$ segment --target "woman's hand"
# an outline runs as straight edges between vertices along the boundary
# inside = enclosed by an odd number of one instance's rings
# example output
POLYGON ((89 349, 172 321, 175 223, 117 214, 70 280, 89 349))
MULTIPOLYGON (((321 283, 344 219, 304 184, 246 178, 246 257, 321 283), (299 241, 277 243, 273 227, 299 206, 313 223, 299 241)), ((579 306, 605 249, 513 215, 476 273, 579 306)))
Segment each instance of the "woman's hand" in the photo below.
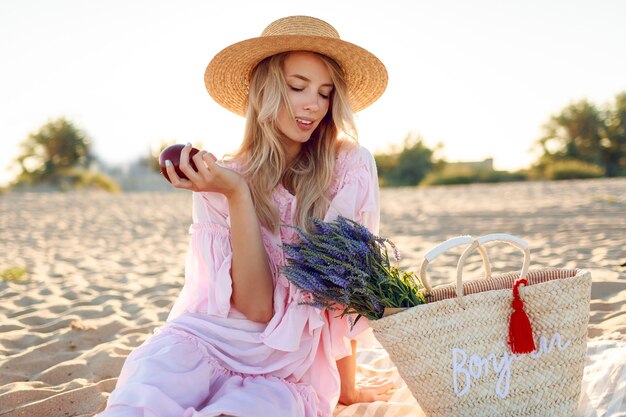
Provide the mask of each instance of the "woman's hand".
POLYGON ((192 146, 188 143, 181 151, 179 168, 189 179, 180 178, 177 174, 172 164, 166 161, 166 170, 171 183, 174 187, 198 192, 200 191, 217 192, 223 194, 229 199, 234 196, 243 192, 247 192, 247 185, 243 177, 234 171, 220 166, 216 163, 217 159, 214 155, 204 150, 199 151, 192 158, 197 168, 197 171, 192 168, 189 162, 189 154, 192 146))
POLYGON ((376 401, 388 401, 392 395, 389 391, 395 387, 395 383, 385 378, 375 377, 357 382, 354 388, 351 392, 342 392, 340 396, 339 401, 341 404, 348 405, 356 403, 368 403, 376 401))

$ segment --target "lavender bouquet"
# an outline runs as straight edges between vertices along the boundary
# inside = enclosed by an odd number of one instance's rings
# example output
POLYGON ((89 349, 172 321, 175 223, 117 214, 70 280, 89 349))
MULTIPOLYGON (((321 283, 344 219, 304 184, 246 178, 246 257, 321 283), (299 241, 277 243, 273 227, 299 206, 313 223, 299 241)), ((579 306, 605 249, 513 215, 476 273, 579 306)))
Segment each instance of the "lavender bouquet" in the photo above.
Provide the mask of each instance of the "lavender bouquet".
POLYGON ((356 222, 341 216, 336 220, 328 223, 316 218, 311 219, 313 227, 309 230, 293 226, 301 238, 299 242, 282 245, 288 260, 281 270, 287 279, 301 290, 310 294, 312 299, 305 304, 341 311, 341 316, 349 314, 358 314, 355 323, 362 316, 374 320, 382 318, 385 308, 411 307, 427 302, 422 291, 423 286, 417 276, 410 272, 405 272, 393 265, 387 249, 391 248, 395 264, 399 259, 399 253, 396 247, 390 240, 373 235, 368 229, 356 222))

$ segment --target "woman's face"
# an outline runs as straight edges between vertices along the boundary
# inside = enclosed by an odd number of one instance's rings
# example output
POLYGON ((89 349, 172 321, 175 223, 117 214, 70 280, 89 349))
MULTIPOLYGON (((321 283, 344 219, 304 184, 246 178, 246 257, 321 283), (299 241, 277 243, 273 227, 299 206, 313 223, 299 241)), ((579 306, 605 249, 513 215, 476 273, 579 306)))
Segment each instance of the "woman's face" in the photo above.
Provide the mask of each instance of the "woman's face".
POLYGON ((284 106, 280 107, 277 123, 278 128, 289 141, 285 144, 292 155, 299 151, 303 143, 307 142, 328 111, 330 103, 330 96, 333 89, 333 85, 330 72, 324 61, 317 55, 307 52, 295 52, 290 54, 285 58, 283 70, 287 86, 287 95, 293 116, 293 118, 284 106))

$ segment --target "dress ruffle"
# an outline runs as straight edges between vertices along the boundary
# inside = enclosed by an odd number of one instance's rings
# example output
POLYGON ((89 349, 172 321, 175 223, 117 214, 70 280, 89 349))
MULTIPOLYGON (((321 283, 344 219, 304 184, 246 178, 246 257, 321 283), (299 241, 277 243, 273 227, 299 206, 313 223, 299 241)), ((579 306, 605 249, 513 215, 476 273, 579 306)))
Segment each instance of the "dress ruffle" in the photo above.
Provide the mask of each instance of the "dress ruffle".
MULTIPOLYGON (((284 242, 291 242, 298 236, 292 229, 284 226, 275 234, 262 227, 262 237, 274 279, 274 316, 267 325, 249 321, 231 305, 232 283, 230 272, 232 257, 228 204, 223 195, 215 193, 193 193, 193 223, 190 228, 191 239, 186 260, 185 283, 165 326, 129 357, 110 405, 112 411, 120 403, 133 406, 130 392, 139 391, 139 401, 145 408, 145 415, 170 416, 160 410, 177 409, 178 415, 195 415, 198 410, 206 411, 215 403, 211 386, 252 386, 261 391, 283 384, 275 401, 281 404, 292 396, 292 403, 280 407, 294 407, 294 415, 309 417, 330 416, 338 400, 340 382, 335 360, 351 354, 350 339, 367 328, 367 321, 363 318, 353 330, 349 317, 337 318, 336 313, 318 309, 302 303, 308 297, 291 284, 280 272, 286 261, 281 247, 284 242), (166 396, 169 389, 177 390, 171 378, 184 384, 192 380, 195 387, 188 387, 189 392, 200 392, 195 400, 179 402, 178 408, 166 399, 149 404, 153 395, 166 396), (181 355, 169 363, 159 356, 181 355), (190 365, 197 362, 197 369, 190 365)), ((338 156, 329 193, 331 204, 324 220, 332 220, 341 215, 356 220, 377 234, 379 209, 377 175, 373 157, 365 148, 345 146, 338 156)), ((281 224, 293 224, 297 199, 283 187, 278 185, 272 197, 278 209, 281 224)), ((237 398, 235 402, 244 402, 257 397, 254 392, 250 397, 237 398)), ((264 414, 254 407, 254 415, 276 415, 271 412, 264 414)), ((107 409, 102 416, 110 416, 107 409)), ((232 415, 232 410, 221 411, 232 415)))
POLYGON ((205 344, 194 335, 179 329, 167 327, 157 331, 149 343, 145 343, 128 357, 117 384, 125 389, 115 389, 109 399, 107 409, 100 416, 151 416, 166 417, 195 416, 209 417, 223 414, 236 415, 250 415, 250 409, 259 415, 275 415, 277 405, 290 416, 318 416, 318 398, 311 385, 292 381, 269 374, 251 375, 227 369, 213 357, 205 344), (158 373, 149 371, 160 369, 158 373))

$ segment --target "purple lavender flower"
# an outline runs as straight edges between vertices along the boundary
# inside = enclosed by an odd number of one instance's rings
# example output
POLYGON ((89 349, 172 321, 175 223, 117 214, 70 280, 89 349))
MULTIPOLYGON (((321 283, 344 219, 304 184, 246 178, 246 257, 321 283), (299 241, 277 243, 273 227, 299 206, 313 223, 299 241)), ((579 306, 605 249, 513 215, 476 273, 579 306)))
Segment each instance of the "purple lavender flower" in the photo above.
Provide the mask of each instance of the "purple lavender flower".
POLYGON ((284 248, 285 255, 292 259, 298 260, 300 261, 305 259, 304 257, 300 252, 297 247, 290 245, 285 245, 284 248))
POLYGON ((341 288, 345 289, 349 287, 350 285, 350 280, 342 277, 338 275, 329 274, 324 277, 324 278, 329 281, 341 288))
POLYGON ((333 229, 332 226, 318 218, 311 218, 311 223, 317 228, 319 232, 325 235, 329 235, 333 233, 333 229))
POLYGON ((389 241, 387 241, 390 245, 392 248, 393 253, 395 261, 400 261, 401 257, 400 253, 397 247, 393 242, 389 241))
POLYGON ((308 295, 305 303, 316 307, 336 309, 338 305, 342 307, 341 315, 350 314, 358 314, 354 322, 362 315, 370 319, 376 319, 381 317, 386 307, 409 307, 426 301, 414 279, 407 279, 410 274, 403 273, 395 266, 390 266, 390 258, 387 252, 388 246, 393 250, 393 258, 399 259, 399 253, 392 241, 373 235, 367 228, 343 216, 334 221, 326 222, 319 219, 311 219, 312 229, 306 230, 295 226, 300 241, 283 245, 286 257, 286 262, 281 271, 290 282, 308 295))

